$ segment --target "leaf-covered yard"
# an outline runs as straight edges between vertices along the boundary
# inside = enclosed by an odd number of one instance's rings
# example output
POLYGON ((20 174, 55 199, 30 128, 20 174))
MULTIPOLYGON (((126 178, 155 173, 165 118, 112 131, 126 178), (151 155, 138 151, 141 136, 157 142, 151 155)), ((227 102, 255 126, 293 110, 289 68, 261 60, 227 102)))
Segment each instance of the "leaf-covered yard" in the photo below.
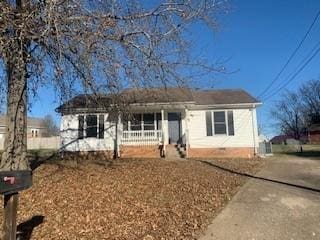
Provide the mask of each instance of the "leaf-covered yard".
MULTIPOLYGON (((196 160, 176 161, 154 160, 120 160, 109 166, 105 166, 97 164, 82 164, 75 166, 63 164, 44 164, 34 171, 34 186, 21 194, 18 215, 19 228, 25 236, 32 234, 30 239, 143 239, 147 240, 156 239, 196 239, 198 235, 210 222, 213 217, 230 198, 235 192, 238 186, 244 183, 245 178, 216 168, 196 160), (27 221, 41 218, 44 217, 43 222, 27 221)), ((257 170, 261 165, 261 160, 214 160, 215 164, 243 172, 251 173, 257 170)), ((1 212, 0 222, 4 217, 1 212)))

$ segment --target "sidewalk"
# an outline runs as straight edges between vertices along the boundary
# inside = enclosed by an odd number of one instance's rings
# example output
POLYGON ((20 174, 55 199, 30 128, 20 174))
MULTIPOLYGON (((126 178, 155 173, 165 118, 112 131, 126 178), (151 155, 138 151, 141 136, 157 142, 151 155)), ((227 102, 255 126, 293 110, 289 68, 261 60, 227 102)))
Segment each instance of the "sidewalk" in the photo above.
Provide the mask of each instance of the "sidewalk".
POLYGON ((199 240, 277 240, 307 240, 320 239, 320 191, 313 191, 307 188, 320 189, 320 160, 312 160, 304 158, 292 157, 283 157, 283 158, 267 160, 266 166, 257 176, 266 178, 301 186, 301 188, 258 179, 250 179, 240 190, 231 201, 213 221, 204 234, 199 240))

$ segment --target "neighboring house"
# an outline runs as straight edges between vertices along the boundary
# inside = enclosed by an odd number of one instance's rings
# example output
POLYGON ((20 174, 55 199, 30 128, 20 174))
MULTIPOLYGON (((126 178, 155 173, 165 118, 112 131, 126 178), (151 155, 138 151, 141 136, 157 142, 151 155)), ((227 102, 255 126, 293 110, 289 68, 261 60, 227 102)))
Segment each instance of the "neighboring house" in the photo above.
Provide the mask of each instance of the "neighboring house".
POLYGON ((308 142, 312 144, 320 144, 320 125, 319 123, 317 124, 312 124, 308 129, 308 142))
POLYGON ((276 135, 278 136, 273 136, 275 137, 271 138, 270 142, 273 144, 286 144, 287 139, 292 139, 292 137, 288 135, 276 135))
MULTIPOLYGON (((43 121, 43 119, 39 118, 28 117, 27 122, 27 137, 30 138, 34 138, 41 137, 46 134, 47 130, 43 121)), ((4 139, 6 132, 6 116, 2 115, 0 117, 0 139, 4 139)))
POLYGON ((294 145, 304 144, 308 142, 308 135, 307 137, 304 133, 302 136, 301 134, 300 140, 295 139, 290 135, 281 135, 275 136, 269 141, 273 144, 294 145))
POLYGON ((256 107, 262 104, 244 90, 194 90, 183 88, 173 88, 165 89, 157 88, 153 89, 124 90, 119 99, 124 99, 128 106, 127 111, 130 115, 122 113, 122 119, 115 120, 107 110, 113 106, 111 95, 101 96, 97 99, 90 95, 79 95, 55 109, 62 114, 61 123, 61 143, 65 151, 75 152, 84 151, 102 151, 110 155, 114 154, 121 157, 155 157, 166 156, 167 152, 175 145, 179 145, 187 157, 243 157, 248 158, 252 157, 257 153, 259 140, 258 135, 256 107))

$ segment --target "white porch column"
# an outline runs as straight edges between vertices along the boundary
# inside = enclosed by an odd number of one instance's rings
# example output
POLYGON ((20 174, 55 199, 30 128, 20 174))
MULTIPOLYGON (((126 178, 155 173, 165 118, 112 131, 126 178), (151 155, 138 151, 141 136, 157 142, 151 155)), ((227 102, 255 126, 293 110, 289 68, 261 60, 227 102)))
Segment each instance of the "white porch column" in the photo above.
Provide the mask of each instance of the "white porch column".
POLYGON ((189 129, 188 125, 189 117, 189 112, 187 108, 185 108, 185 125, 186 129, 185 132, 185 136, 186 152, 186 158, 188 158, 189 154, 189 129))
POLYGON ((119 113, 118 118, 116 124, 116 157, 121 157, 120 154, 120 145, 122 136, 122 132, 120 128, 121 121, 121 117, 119 113))
POLYGON ((164 157, 166 154, 166 143, 165 145, 166 138, 166 134, 164 130, 164 111, 165 110, 161 109, 161 126, 162 134, 163 150, 164 157))

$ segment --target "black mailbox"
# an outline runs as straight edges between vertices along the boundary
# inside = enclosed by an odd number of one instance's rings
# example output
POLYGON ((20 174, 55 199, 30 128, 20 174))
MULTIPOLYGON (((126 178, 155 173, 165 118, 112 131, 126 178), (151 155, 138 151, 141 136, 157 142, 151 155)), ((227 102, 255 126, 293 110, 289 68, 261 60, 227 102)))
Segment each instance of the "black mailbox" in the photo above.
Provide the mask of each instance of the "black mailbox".
POLYGON ((1 194, 5 195, 14 193, 27 189, 32 186, 32 172, 28 170, 19 170, 15 171, 0 171, 0 194, 1 194))

